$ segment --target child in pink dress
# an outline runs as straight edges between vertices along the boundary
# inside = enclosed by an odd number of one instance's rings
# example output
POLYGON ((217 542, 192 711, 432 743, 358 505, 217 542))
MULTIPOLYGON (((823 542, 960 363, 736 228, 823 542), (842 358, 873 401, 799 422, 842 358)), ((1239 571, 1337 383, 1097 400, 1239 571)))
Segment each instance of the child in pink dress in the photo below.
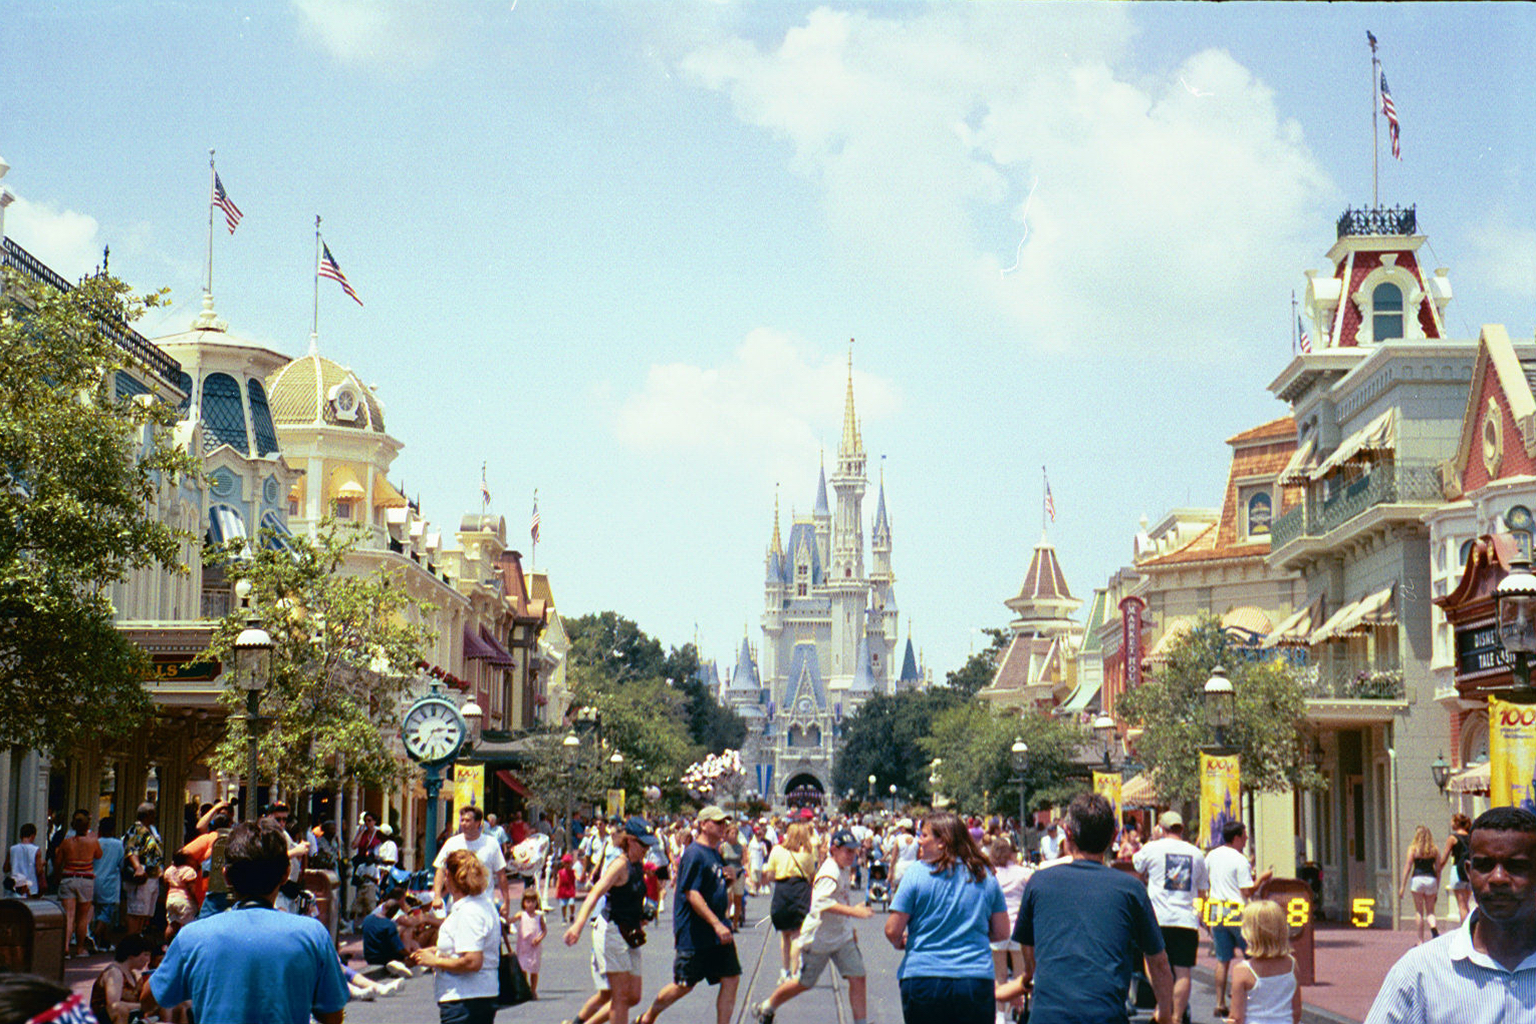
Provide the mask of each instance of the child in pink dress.
POLYGON ((537 999, 538 980, 542 955, 542 943, 547 932, 543 916, 539 894, 535 889, 524 892, 521 911, 510 922, 515 930, 517 959, 527 977, 533 998, 537 999))

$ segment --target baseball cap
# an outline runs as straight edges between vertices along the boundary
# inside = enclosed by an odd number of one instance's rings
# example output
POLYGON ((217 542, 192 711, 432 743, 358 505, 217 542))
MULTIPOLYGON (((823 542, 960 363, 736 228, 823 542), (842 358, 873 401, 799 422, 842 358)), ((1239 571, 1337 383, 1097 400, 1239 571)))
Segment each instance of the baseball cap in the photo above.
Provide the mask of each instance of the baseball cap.
POLYGON ((392 826, 387 823, 383 823, 378 826, 378 832, 386 836, 392 836, 394 833, 392 826))
POLYGON ((831 837, 830 844, 832 848, 844 848, 857 849, 861 847, 861 843, 849 829, 838 829, 831 837))
POLYGON ((803 807, 800 812, 800 817, 804 820, 810 820, 815 817, 815 813, 810 807, 803 807))
POLYGON ((624 824, 625 835, 635 838, 647 847, 655 846, 659 841, 648 823, 642 818, 638 816, 631 816, 624 824))
POLYGON ((1167 829, 1182 828, 1184 824, 1182 816, 1176 811, 1170 810, 1165 812, 1158 818, 1158 823, 1162 828, 1167 829))
POLYGON ((696 821, 700 822, 713 821, 718 821, 722 822, 730 820, 728 815, 721 807, 714 805, 708 805, 701 809, 696 816, 696 821))

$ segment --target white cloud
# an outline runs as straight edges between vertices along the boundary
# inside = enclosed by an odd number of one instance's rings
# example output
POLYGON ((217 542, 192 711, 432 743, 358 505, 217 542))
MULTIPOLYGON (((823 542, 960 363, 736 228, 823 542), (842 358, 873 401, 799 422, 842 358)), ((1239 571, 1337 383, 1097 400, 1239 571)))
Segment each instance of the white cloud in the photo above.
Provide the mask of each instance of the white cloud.
POLYGON ((1482 281, 1511 295, 1529 299, 1536 296, 1536 230, 1510 224, 1503 214, 1494 214, 1467 231, 1467 241, 1470 252, 1467 269, 1469 279, 1482 281))
POLYGON ((61 209, 54 204, 33 202, 19 196, 5 212, 5 234, 67 280, 74 280, 98 267, 101 263, 103 243, 99 233, 100 224, 91 216, 73 211, 61 209))
POLYGON ((302 34, 319 45, 342 63, 351 66, 374 66, 392 70, 418 70, 430 66, 442 52, 444 41, 438 27, 445 23, 443 7, 437 4, 419 6, 385 0, 291 0, 300 17, 302 34))
POLYGON ((820 185, 827 219, 848 255, 917 294, 937 295, 984 321, 1000 317, 1035 345, 1051 348, 1112 346, 1118 351, 1231 346, 1233 330, 1253 316, 1256 280, 1283 291, 1276 268, 1306 265, 1337 201, 1335 188, 1308 150, 1295 123, 1280 119, 1270 90, 1223 51, 1201 51, 1161 75, 1121 71, 1133 27, 1123 9, 1107 6, 963 5, 909 17, 817 10, 767 50, 739 37, 696 48, 680 64, 696 81, 730 96, 739 119, 787 138, 793 147, 792 169, 820 185), (1026 229, 1021 219, 1030 186, 1038 180, 1026 229))
MULTIPOLYGON (((848 369, 842 356, 808 361, 797 339, 767 328, 748 333, 729 360, 714 368, 677 363, 651 366, 642 389, 624 399, 613 412, 613 431, 621 443, 635 451, 663 458, 677 458, 679 467, 737 467, 754 472, 767 471, 776 480, 799 480, 823 444, 833 456, 839 443, 848 369)), ((878 422, 893 416, 900 399, 891 382, 854 369, 856 414, 862 422, 878 422)))

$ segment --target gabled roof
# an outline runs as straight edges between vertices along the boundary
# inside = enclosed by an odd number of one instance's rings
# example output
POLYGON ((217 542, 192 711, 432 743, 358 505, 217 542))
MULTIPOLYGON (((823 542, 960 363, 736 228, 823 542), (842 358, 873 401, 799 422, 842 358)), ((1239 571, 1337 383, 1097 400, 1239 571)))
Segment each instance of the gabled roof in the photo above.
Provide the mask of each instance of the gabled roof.
POLYGON ((784 713, 791 713, 802 692, 813 696, 818 711, 825 712, 827 707, 825 694, 819 671, 819 660, 814 641, 802 640, 797 642, 792 653, 785 692, 784 713))
POLYGON ((1465 491, 1475 491, 1490 480, 1529 472, 1536 447, 1536 356, 1528 348, 1517 353, 1503 325, 1491 324, 1483 326, 1456 452, 1444 465, 1442 477, 1452 498, 1458 497, 1465 491), (1486 429, 1498 425, 1499 458, 1491 463, 1480 456, 1486 429), (1498 472, 1489 474, 1490 465, 1498 472), (1490 403, 1499 415, 1489 409, 1490 403))
POLYGON ((1015 636, 1004 654, 991 683, 986 689, 992 691, 1023 690, 1048 684, 1060 657, 1060 644, 1057 638, 1035 634, 1015 636))
POLYGON ((788 582, 798 582, 795 567, 803 549, 810 564, 810 583, 815 586, 823 582, 823 571, 813 523, 798 522, 792 525, 783 567, 783 578, 788 582))
POLYGON ((1106 621, 1107 611, 1107 590, 1103 588, 1096 588, 1086 617, 1084 638, 1080 650, 1080 654, 1091 654, 1102 651, 1102 640, 1098 633, 1106 621))
POLYGON ((748 639, 744 636, 740 649, 736 666, 730 678, 729 689, 736 691, 746 690, 753 691, 761 689, 758 672, 752 657, 748 639))

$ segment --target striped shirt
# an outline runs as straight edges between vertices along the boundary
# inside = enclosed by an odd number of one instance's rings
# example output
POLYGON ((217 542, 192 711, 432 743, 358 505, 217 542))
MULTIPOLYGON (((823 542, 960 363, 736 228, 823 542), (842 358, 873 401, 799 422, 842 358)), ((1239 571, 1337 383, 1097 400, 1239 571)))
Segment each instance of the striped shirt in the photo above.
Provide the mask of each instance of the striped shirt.
POLYGON ((1536 1019, 1536 952, 1511 971, 1473 947, 1471 927, 1481 913, 1475 910, 1463 927, 1409 951, 1389 970, 1364 1024, 1522 1024, 1536 1019))

